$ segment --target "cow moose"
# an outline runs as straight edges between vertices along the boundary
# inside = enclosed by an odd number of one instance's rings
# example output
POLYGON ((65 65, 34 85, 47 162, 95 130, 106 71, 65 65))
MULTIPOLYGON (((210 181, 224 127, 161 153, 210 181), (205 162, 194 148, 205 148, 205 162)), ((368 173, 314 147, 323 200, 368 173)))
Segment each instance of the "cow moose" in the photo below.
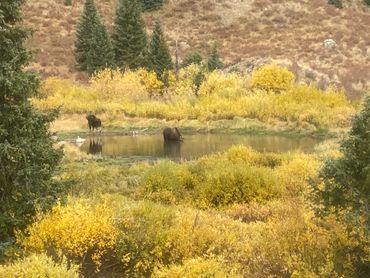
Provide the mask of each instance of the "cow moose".
POLYGON ((178 127, 166 127, 163 129, 163 133, 164 141, 183 141, 183 137, 182 136, 177 128, 178 127))
POLYGON ((86 119, 87 119, 90 132, 92 131, 94 132, 95 128, 97 131, 98 129, 100 133, 102 129, 101 120, 91 113, 88 113, 86 117, 86 119))

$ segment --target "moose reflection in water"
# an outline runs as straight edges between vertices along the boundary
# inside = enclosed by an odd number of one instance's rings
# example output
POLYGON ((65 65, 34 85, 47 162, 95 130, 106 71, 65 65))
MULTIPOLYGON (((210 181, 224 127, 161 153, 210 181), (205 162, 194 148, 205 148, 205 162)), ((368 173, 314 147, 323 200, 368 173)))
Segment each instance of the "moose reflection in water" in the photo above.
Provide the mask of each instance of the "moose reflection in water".
POLYGON ((87 153, 101 152, 102 156, 111 157, 124 157, 146 159, 154 159, 166 157, 176 160, 190 160, 208 154, 225 151, 234 145, 242 145, 249 146, 258 151, 275 152, 301 151, 306 152, 310 152, 319 141, 312 138, 298 138, 279 136, 269 136, 226 134, 188 134, 183 142, 172 141, 164 142, 162 134, 133 136, 117 135, 92 135, 88 137, 80 148, 87 153))
POLYGON ((164 157, 175 158, 181 158, 181 146, 182 142, 180 141, 171 141, 165 140, 163 144, 163 147, 164 157))
POLYGON ((102 155, 102 153, 103 147, 102 149, 103 143, 101 137, 99 136, 97 137, 93 136, 89 138, 89 147, 88 152, 89 154, 98 155, 102 155))

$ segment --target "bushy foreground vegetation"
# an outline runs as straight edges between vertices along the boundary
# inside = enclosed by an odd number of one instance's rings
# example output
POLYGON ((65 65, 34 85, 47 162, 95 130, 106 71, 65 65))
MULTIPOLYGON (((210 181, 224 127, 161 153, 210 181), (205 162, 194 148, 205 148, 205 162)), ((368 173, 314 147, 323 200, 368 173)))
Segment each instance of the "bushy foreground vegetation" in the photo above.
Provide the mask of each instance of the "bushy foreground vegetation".
POLYGON ((100 72, 91 78, 89 86, 77 85, 65 80, 49 79, 45 81, 42 87, 43 98, 32 100, 39 109, 45 111, 60 105, 63 113, 83 113, 90 111, 97 113, 108 113, 111 117, 120 116, 168 119, 168 120, 195 119, 211 120, 224 119, 231 119, 235 117, 253 118, 266 123, 275 120, 294 123, 302 128, 309 127, 324 128, 349 126, 351 117, 355 111, 342 91, 331 88, 323 92, 311 85, 299 84, 294 84, 294 75, 285 69, 277 66, 269 65, 256 70, 253 74, 251 80, 242 75, 235 73, 224 73, 219 71, 209 72, 203 72, 203 78, 197 83, 201 67, 193 64, 179 71, 177 80, 172 72, 168 72, 166 84, 162 81, 158 80, 155 74, 142 69, 126 72, 106 70, 100 72))
MULTIPOLYGON (((129 167, 118 164, 93 162, 83 165, 74 163, 66 165, 59 178, 74 181, 75 187, 66 205, 57 204, 50 213, 40 214, 37 221, 29 227, 26 233, 18 235, 18 242, 27 252, 47 254, 57 261, 64 257, 81 266, 80 271, 86 275, 94 273, 116 273, 129 277, 196 277, 200 275, 216 277, 264 277, 268 276, 319 277, 353 277, 366 238, 365 234, 357 233, 361 240, 351 238, 346 230, 346 226, 334 217, 330 215, 322 219, 316 218, 305 196, 310 190, 306 179, 310 176, 314 177, 321 164, 320 158, 324 153, 317 155, 259 153, 246 147, 236 146, 225 153, 207 156, 181 164, 165 161, 153 165, 142 163, 129 167)), ((336 151, 325 151, 325 154, 338 155, 336 151)))
POLYGON ((43 254, 31 254, 30 256, 19 260, 9 265, 5 266, 0 266, 0 277, 6 278, 21 277, 37 278, 41 277, 58 278, 62 277, 71 278, 75 278, 79 277, 78 266, 68 263, 64 260, 61 261, 61 263, 56 263, 49 257, 43 254))

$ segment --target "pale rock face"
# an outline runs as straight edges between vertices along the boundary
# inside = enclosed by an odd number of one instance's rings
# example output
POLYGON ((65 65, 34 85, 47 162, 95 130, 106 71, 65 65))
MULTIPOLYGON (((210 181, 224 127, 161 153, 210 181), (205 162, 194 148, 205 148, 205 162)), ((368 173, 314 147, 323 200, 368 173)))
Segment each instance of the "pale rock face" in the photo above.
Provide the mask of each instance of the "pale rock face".
POLYGON ((331 48, 335 46, 336 46, 337 43, 332 39, 327 39, 323 41, 323 46, 326 48, 331 48))
POLYGON ((191 47, 190 46, 187 42, 179 42, 179 47, 181 50, 185 50, 191 47))

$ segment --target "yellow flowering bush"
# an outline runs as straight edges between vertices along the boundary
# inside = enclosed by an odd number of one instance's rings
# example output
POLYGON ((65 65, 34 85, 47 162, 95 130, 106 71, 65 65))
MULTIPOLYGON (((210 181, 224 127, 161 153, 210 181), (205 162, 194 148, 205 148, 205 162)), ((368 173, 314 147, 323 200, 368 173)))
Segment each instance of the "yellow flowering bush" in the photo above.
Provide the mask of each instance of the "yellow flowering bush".
POLYGON ((240 274, 234 273, 233 269, 227 263, 223 263, 214 258, 207 259, 201 258, 197 258, 191 259, 185 261, 182 265, 178 265, 174 264, 167 268, 159 268, 154 272, 153 277, 160 278, 189 278, 202 277, 225 278, 233 278, 244 277, 240 274))
POLYGON ((135 72, 140 78, 142 83, 145 86, 146 90, 150 97, 159 96, 163 93, 161 93, 163 86, 163 82, 157 79, 157 77, 155 73, 151 71, 148 71, 144 69, 139 69, 135 72))
POLYGON ((246 79, 242 75, 235 73, 225 73, 218 71, 213 71, 207 75, 205 80, 200 87, 199 92, 199 96, 211 96, 213 95, 228 99, 236 99, 246 94, 247 94, 246 85, 246 79))
POLYGON ((251 78, 251 84, 252 88, 261 89, 267 91, 271 91, 277 93, 289 89, 294 83, 295 75, 287 69, 283 67, 273 64, 269 64, 261 67, 253 71, 251 78))
POLYGON ((143 70, 137 72, 128 70, 124 72, 120 70, 106 69, 97 73, 92 77, 90 81, 91 85, 91 89, 99 94, 100 99, 108 100, 112 100, 119 101, 128 100, 134 103, 144 100, 149 99, 149 92, 148 92, 144 82, 142 81, 143 77, 143 70))
POLYGON ((118 239, 119 232, 114 225, 112 210, 105 202, 95 205, 86 199, 78 199, 69 202, 68 206, 63 206, 59 203, 54 206, 50 214, 46 215, 40 220, 36 222, 28 228, 27 233, 30 235, 20 242, 26 249, 41 252, 53 249, 83 264, 90 259, 93 261, 97 269, 99 269, 103 256, 109 254, 114 248, 118 239))
POLYGON ((79 278, 78 266, 73 264, 68 263, 64 260, 60 263, 56 263, 49 257, 44 254, 32 254, 25 258, 16 261, 10 264, 6 265, 0 265, 0 277, 5 278, 25 277, 30 278, 39 278, 43 277, 54 278, 58 278, 62 277, 69 278, 79 278))
POLYGON ((174 82, 170 83, 169 91, 172 95, 176 95, 187 96, 194 95, 195 86, 194 85, 194 80, 199 72, 202 71, 201 66, 196 64, 192 64, 188 66, 180 69, 177 76, 178 78, 176 82, 174 82))
POLYGON ((271 112, 274 116, 283 120, 287 120, 299 122, 307 122, 319 127, 330 127, 328 126, 342 127, 349 126, 351 117, 354 115, 355 110, 350 104, 343 91, 340 91, 330 87, 328 91, 323 92, 312 86, 304 85, 297 85, 282 93, 271 97, 273 105, 271 107, 271 112))
POLYGON ((321 165, 321 162, 311 155, 306 155, 302 154, 300 155, 296 155, 290 160, 277 168, 276 170, 280 180, 283 181, 288 194, 296 196, 303 191, 307 190, 307 186, 308 178, 313 178, 321 165))

